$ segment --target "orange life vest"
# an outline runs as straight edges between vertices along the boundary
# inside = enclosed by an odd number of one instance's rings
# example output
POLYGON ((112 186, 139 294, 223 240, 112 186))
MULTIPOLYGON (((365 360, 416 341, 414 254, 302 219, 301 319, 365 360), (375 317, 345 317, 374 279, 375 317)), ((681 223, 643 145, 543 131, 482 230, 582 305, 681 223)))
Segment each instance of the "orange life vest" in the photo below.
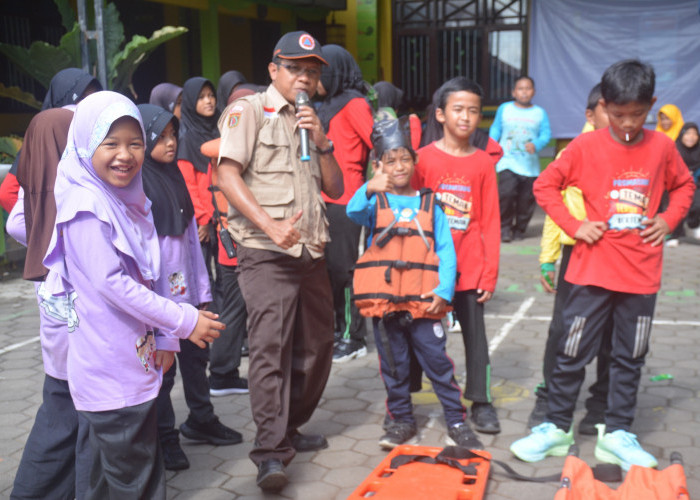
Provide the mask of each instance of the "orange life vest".
POLYGON ((435 201, 435 195, 431 190, 421 190, 420 207, 418 212, 411 221, 401 222, 395 218, 385 193, 376 194, 377 206, 373 243, 359 259, 355 267, 353 285, 355 303, 363 317, 382 317, 387 313, 402 311, 410 312, 414 318, 427 318, 440 319, 446 311, 440 314, 427 314, 426 310, 432 302, 432 298, 421 299, 421 295, 435 289, 439 283, 438 269, 439 259, 434 250, 434 229, 433 225, 435 201))

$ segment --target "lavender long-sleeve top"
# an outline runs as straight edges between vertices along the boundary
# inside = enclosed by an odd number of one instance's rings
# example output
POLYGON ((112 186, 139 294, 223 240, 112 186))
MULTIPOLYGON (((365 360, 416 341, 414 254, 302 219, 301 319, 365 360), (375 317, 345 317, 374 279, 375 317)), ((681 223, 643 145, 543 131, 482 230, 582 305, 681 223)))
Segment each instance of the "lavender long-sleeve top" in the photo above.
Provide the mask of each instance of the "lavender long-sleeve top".
POLYGON ((195 327, 198 317, 197 309, 188 304, 178 304, 160 296, 150 289, 150 282, 143 281, 134 260, 116 250, 109 238, 110 225, 100 221, 91 213, 81 212, 62 229, 68 280, 75 291, 73 302, 77 323, 69 336, 68 365, 68 382, 76 409, 86 411, 104 411, 137 405, 156 398, 162 381, 162 371, 154 366, 155 350, 179 351, 179 338, 187 338, 195 327), (149 334, 155 327, 159 329, 155 336, 149 334))
MULTIPOLYGON (((39 307, 40 323, 39 333, 45 374, 57 379, 67 380, 67 359, 68 343, 66 299, 65 297, 54 297, 44 292, 42 283, 36 282, 35 287, 39 307)), ((7 232, 21 244, 26 246, 26 229, 24 213, 24 191, 20 187, 18 199, 11 212, 6 225, 7 232)))
POLYGON ((154 282, 154 291, 160 295, 179 303, 186 303, 196 306, 212 301, 209 279, 198 236, 196 219, 194 217, 183 234, 178 236, 158 236, 161 255, 160 278, 154 282))

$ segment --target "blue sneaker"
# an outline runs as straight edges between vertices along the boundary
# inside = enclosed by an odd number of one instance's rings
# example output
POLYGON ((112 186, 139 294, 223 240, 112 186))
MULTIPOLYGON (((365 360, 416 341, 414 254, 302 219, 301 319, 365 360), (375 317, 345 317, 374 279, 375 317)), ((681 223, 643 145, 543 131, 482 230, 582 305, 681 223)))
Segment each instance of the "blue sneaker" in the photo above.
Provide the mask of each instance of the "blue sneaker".
POLYGON ((633 465, 653 468, 657 467, 658 463, 654 456, 643 449, 637 440, 636 435, 621 429, 605 434, 605 424, 598 424, 598 438, 595 450, 595 458, 603 462, 619 465, 623 470, 627 471, 633 465))
POLYGON ((531 434, 513 443, 509 450, 519 459, 526 462, 536 462, 541 460, 548 456, 566 456, 571 445, 574 444, 573 431, 573 427, 566 433, 551 422, 545 422, 531 429, 531 434))

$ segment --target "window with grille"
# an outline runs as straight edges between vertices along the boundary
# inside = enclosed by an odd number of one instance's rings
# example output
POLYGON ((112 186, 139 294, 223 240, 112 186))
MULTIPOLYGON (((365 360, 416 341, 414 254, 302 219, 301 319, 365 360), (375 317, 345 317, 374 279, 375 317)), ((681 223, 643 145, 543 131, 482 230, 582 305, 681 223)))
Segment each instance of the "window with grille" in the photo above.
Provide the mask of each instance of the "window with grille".
POLYGON ((483 88, 485 93, 484 104, 497 104, 510 98, 511 90, 516 78, 525 72, 527 29, 527 0, 393 0, 394 50, 394 67, 395 83, 404 90, 408 105, 417 109, 423 108, 430 102, 433 92, 445 81, 456 76, 465 76, 478 82, 483 88))

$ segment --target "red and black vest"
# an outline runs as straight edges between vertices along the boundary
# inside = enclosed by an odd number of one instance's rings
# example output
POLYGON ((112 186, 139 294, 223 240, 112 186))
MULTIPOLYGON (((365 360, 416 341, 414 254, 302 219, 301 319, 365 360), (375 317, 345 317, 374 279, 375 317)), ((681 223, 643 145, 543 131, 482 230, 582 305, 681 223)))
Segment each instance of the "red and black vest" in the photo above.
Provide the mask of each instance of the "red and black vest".
POLYGON ((355 267, 353 285, 355 303, 363 317, 382 317, 387 313, 399 311, 409 311, 414 318, 428 318, 439 319, 444 316, 445 312, 438 315, 425 313, 432 302, 432 298, 421 299, 421 295, 433 291, 439 284, 438 268, 439 260, 434 248, 434 218, 435 196, 432 191, 425 189, 421 191, 419 211, 411 221, 401 222, 395 218, 385 193, 379 193, 375 196, 377 201, 376 220, 372 244, 358 260, 355 267))

